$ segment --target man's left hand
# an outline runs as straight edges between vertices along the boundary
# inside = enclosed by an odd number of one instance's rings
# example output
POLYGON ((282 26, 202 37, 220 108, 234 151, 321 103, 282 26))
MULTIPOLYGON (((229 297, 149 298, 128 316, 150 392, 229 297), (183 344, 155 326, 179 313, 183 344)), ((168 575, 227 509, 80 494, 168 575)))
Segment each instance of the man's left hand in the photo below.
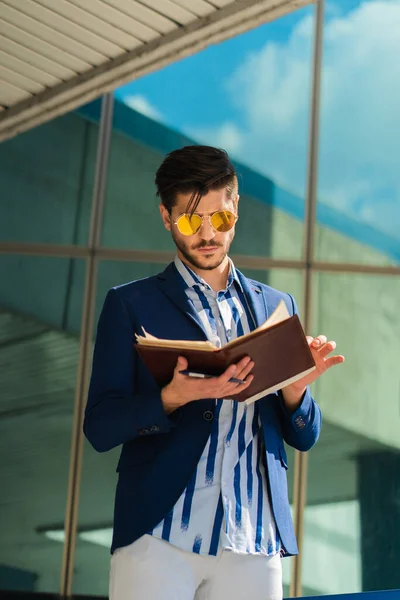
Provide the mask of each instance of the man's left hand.
POLYGON ((326 371, 333 366, 343 363, 345 359, 343 355, 328 356, 336 349, 336 344, 333 340, 328 342, 326 336, 320 335, 316 337, 307 336, 307 340, 314 359, 316 368, 306 376, 294 383, 282 389, 283 397, 286 405, 288 409, 293 411, 297 409, 301 402, 307 387, 322 375, 326 371))

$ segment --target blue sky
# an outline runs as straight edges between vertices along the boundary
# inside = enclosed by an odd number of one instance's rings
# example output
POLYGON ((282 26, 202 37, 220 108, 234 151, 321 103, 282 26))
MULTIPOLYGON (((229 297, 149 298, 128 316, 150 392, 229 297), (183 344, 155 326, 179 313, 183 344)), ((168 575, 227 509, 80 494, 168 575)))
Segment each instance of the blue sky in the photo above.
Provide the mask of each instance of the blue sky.
POLYGON ((243 61, 243 57, 252 53, 261 51, 267 41, 283 43, 287 40, 296 24, 306 15, 313 15, 313 7, 307 7, 301 11, 298 11, 274 22, 263 26, 207 49, 120 88, 115 93, 120 98, 128 98, 133 95, 145 98, 157 114, 162 115, 163 122, 179 130, 202 126, 206 127, 219 126, 228 116, 237 123, 242 124, 242 114, 230 101, 231 92, 225 87, 224 83, 229 75, 233 73, 243 61))
POLYGON ((191 126, 200 122, 208 126, 219 125, 226 116, 226 109, 229 108, 231 116, 240 121, 241 115, 229 102, 229 92, 225 89, 223 84, 228 74, 233 73, 241 63, 244 55, 261 50, 267 40, 280 42, 288 38, 294 26, 305 14, 313 14, 313 9, 308 6, 305 10, 291 14, 285 18, 263 26, 212 47, 122 87, 115 94, 120 97, 128 97, 133 94, 143 96, 162 114, 165 121, 179 129, 184 125, 191 126), (191 82, 183 86, 182 82, 191 82))
MULTIPOLYGON (((199 142, 225 147, 235 158, 271 178, 279 185, 304 198, 307 145, 308 108, 314 7, 310 5, 283 18, 201 52, 116 90, 116 95, 137 110, 190 136, 199 142)), ((319 200, 347 214, 399 238, 400 212, 399 144, 400 124, 400 0, 338 0, 327 3, 325 34, 320 147, 319 200)))

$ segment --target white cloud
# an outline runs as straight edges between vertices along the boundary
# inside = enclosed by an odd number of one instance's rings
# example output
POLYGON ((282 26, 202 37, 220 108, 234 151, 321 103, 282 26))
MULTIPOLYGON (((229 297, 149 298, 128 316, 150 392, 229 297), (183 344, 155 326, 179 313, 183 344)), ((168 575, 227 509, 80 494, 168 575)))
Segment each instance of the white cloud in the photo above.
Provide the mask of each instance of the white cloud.
MULTIPOLYGON (((400 3, 389 0, 370 0, 344 15, 331 4, 325 29, 320 150, 319 199, 356 217, 361 218, 398 237, 400 221, 400 34, 400 3)), ((247 55, 238 69, 228 78, 227 86, 235 108, 241 112, 243 126, 239 129, 234 123, 224 123, 220 129, 206 132, 208 144, 226 139, 236 157, 271 177, 284 186, 303 196, 305 183, 310 75, 310 63, 313 25, 311 17, 305 17, 293 30, 290 38, 284 43, 268 42, 260 52, 247 55)))
POLYGON ((240 155, 242 134, 236 124, 231 122, 226 122, 221 126, 215 129, 205 128, 189 128, 185 129, 186 136, 187 135, 200 143, 209 144, 211 139, 214 146, 222 148, 233 155, 240 155))
POLYGON ((163 117, 160 111, 151 104, 145 96, 139 94, 135 95, 123 97, 123 101, 126 105, 140 113, 154 120, 161 122, 163 121, 163 117))

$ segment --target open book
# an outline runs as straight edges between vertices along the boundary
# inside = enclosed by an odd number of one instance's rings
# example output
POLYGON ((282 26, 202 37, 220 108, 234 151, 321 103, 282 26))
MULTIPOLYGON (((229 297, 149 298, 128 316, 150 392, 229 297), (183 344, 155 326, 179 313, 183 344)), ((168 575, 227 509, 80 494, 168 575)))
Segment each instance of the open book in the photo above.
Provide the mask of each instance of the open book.
POLYGON ((158 384, 162 387, 171 381, 178 356, 184 356, 188 361, 189 371, 215 376, 222 374, 230 364, 236 363, 245 356, 250 356, 255 363, 253 370, 254 379, 250 386, 242 392, 232 397, 236 400, 243 401, 249 404, 294 382, 305 376, 315 369, 315 364, 299 319, 297 315, 290 316, 283 299, 275 310, 263 324, 252 332, 237 338, 219 348, 208 341, 172 340, 158 338, 143 330, 144 335, 136 335, 136 349, 158 384))

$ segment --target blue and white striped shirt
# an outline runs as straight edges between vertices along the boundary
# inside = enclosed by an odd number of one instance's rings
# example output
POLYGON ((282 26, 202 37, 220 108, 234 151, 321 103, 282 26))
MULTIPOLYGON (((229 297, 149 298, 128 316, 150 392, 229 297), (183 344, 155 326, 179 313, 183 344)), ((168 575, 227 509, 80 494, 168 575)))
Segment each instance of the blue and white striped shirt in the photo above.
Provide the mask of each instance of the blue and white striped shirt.
MULTIPOLYGON (((280 551, 280 545, 270 505, 265 472, 265 454, 257 401, 249 406, 227 399, 217 401, 211 433, 197 467, 183 493, 171 511, 150 533, 185 550, 205 555, 216 555, 221 548, 239 553, 272 555, 280 551)), ((226 289, 218 292, 213 291, 207 283, 176 257, 175 264, 186 285, 186 293, 199 315, 207 333, 207 338, 219 347, 227 342, 252 330, 255 327, 232 261, 226 289)))

